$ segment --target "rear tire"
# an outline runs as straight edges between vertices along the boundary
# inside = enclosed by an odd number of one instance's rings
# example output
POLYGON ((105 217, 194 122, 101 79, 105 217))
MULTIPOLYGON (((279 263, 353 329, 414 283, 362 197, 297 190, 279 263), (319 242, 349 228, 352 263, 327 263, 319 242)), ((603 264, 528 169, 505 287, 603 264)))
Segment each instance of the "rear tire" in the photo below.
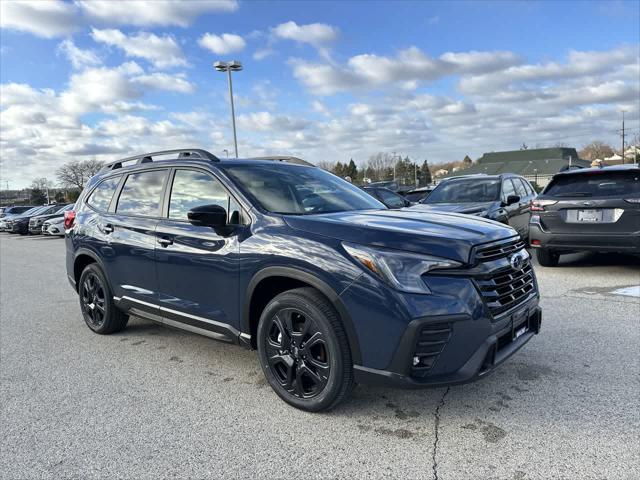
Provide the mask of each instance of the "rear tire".
POLYGON ((279 294, 265 307, 259 322, 257 334, 257 345, 262 369, 267 380, 273 389, 284 401, 297 408, 312 412, 326 411, 338 405, 350 392, 354 384, 351 354, 345 331, 337 313, 329 301, 314 288, 299 288, 279 294))
POLYGON ((95 262, 87 266, 82 273, 78 285, 78 290, 81 309, 85 322, 90 329, 96 333, 101 334, 108 334, 120 331, 126 327, 129 318, 126 314, 116 307, 110 287, 102 270, 95 262))
POLYGON ((557 253, 547 249, 540 248, 536 250, 536 254, 538 262, 541 266, 548 267, 554 267, 558 265, 560 255, 557 253))

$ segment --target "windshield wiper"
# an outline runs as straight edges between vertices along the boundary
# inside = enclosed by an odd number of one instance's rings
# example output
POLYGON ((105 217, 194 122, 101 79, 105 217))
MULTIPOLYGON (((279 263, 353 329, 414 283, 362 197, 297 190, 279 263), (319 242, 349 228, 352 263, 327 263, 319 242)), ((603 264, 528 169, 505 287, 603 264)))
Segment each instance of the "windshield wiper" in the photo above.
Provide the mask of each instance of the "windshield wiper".
POLYGON ((589 196, 593 196, 593 194, 589 192, 569 192, 567 193, 563 193, 555 194, 556 197, 569 197, 578 196, 582 197, 589 196))

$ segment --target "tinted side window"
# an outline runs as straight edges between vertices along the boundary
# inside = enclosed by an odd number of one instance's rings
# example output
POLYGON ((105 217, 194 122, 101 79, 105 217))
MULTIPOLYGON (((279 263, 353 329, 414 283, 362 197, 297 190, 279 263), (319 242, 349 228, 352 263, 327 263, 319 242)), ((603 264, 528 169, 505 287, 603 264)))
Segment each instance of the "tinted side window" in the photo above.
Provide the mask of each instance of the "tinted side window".
POLYGON ((109 178, 101 182, 91 194, 87 200, 87 204, 99 211, 107 211, 114 193, 119 183, 121 176, 116 176, 118 177, 109 178))
POLYGON ((506 200, 508 196, 512 195, 516 195, 515 189, 511 180, 510 179, 506 179, 503 183, 503 200, 506 200))
POLYGON ((169 210, 169 218, 180 220, 187 220, 187 212, 193 208, 199 206, 216 204, 226 209, 229 213, 229 196, 226 190, 219 181, 210 175, 203 172, 188 170, 177 170, 175 174, 171 191, 169 210))
POLYGON ((159 216, 162 192, 167 174, 167 170, 157 170, 131 174, 127 178, 119 198, 116 210, 117 213, 145 216, 159 216))
POLYGON ((516 192, 516 194, 522 198, 523 198, 529 195, 521 179, 517 178, 513 178, 512 180, 515 186, 516 192))
POLYGON ((521 180, 525 186, 525 187, 527 191, 530 196, 535 195, 535 191, 534 191, 532 186, 531 185, 527 180, 522 180, 521 178, 521 180))

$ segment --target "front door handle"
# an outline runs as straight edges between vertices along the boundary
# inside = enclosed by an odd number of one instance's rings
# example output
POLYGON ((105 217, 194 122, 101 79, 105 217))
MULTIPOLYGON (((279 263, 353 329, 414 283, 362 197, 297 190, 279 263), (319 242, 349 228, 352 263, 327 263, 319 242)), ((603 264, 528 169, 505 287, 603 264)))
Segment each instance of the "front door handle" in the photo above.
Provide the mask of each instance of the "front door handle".
POLYGON ((173 244, 173 240, 167 237, 160 237, 159 239, 158 237, 158 242, 161 246, 165 248, 173 244))
POLYGON ((109 224, 107 224, 103 226, 103 229, 102 229, 105 234, 109 234, 113 232, 114 230, 114 229, 113 225, 109 224))

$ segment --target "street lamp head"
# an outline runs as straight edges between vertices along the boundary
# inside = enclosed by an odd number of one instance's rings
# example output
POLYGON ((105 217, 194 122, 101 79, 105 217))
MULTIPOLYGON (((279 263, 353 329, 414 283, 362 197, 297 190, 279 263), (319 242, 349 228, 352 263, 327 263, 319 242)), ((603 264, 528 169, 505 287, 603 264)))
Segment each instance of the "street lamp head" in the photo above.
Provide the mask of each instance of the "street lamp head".
POLYGON ((230 70, 235 71, 239 71, 243 69, 242 63, 239 61, 235 60, 230 62, 229 61, 228 67, 230 70))
POLYGON ((220 61, 216 61, 213 65, 216 71, 226 72, 229 67, 229 65, 225 62, 220 61))

